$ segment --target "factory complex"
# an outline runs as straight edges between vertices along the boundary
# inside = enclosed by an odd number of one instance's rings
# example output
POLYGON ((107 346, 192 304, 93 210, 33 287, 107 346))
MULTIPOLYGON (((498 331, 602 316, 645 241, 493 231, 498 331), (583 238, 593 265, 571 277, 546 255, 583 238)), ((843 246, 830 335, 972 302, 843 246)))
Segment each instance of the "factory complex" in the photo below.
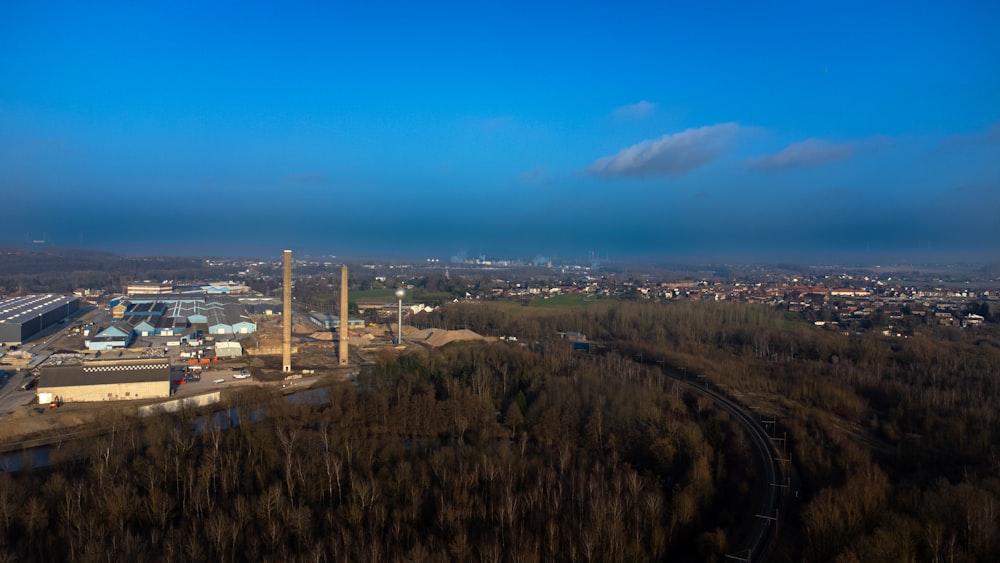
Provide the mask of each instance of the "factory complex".
POLYGON ((256 325, 237 298, 212 295, 169 294, 171 295, 155 295, 135 296, 113 301, 111 305, 113 319, 128 319, 134 322, 138 319, 162 324, 154 328, 169 329, 172 333, 182 322, 177 319, 185 320, 188 325, 205 325, 209 334, 249 334, 256 331, 256 325), (161 319, 169 319, 170 323, 161 323, 161 319))
POLYGON ((170 294, 154 294, 117 298, 110 302, 113 323, 99 330, 87 330, 85 345, 90 351, 102 351, 129 347, 137 337, 166 337, 176 343, 188 342, 200 338, 203 334, 220 335, 248 335, 256 332, 257 325, 237 298, 217 295, 170 294))
MULTIPOLYGON (((253 356, 280 355, 280 371, 286 373, 285 379, 302 376, 288 375, 292 368, 293 287, 291 250, 284 252, 281 298, 247 294, 244 286, 230 282, 179 287, 171 282, 132 282, 124 293, 98 306, 81 310, 81 298, 61 295, 30 295, 0 301, 0 341, 5 344, 2 355, 16 355, 28 380, 19 386, 23 392, 35 386, 38 404, 54 407, 70 402, 140 400, 168 398, 183 385, 200 382, 203 370, 230 369, 215 365, 224 360, 240 360, 247 352, 243 346, 253 346, 253 356), (262 332, 280 327, 280 347, 261 346, 257 321, 265 322, 262 332), (49 335, 48 327, 68 323, 66 330, 49 335), (45 336, 17 351, 18 346, 40 334, 45 336)), ((347 319, 347 266, 341 268, 342 287, 339 318, 317 311, 299 318, 308 318, 326 330, 336 330, 340 335, 336 356, 339 366, 348 366, 347 328, 365 325, 363 321, 350 319, 341 327, 341 319, 347 319)), ((250 378, 250 373, 245 367, 231 377, 238 379, 250 378)), ((211 384, 225 382, 225 378, 213 378, 211 384)))

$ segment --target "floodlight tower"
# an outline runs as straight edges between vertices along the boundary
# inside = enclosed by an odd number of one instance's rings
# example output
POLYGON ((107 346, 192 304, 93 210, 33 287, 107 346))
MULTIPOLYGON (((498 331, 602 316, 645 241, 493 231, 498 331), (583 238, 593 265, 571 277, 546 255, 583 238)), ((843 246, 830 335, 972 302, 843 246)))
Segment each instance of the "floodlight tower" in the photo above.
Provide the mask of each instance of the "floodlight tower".
POLYGON ((401 344, 402 303, 402 301, 405 295, 405 290, 402 288, 400 288, 395 291, 395 295, 398 300, 398 320, 397 329, 398 327, 397 345, 401 344))

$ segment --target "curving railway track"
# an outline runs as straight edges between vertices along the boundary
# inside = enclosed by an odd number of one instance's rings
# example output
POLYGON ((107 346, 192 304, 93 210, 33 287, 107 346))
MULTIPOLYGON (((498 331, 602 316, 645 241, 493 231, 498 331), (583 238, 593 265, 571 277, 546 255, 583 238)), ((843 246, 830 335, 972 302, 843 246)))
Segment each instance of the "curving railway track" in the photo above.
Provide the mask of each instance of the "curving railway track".
POLYGON ((779 455, 767 432, 754 417, 746 413, 740 405, 719 392, 672 375, 671 377, 713 400, 716 405, 729 413, 739 423, 750 438, 765 474, 764 485, 767 490, 761 496, 762 500, 753 516, 755 521, 748 541, 734 553, 743 555, 729 555, 728 559, 742 561, 757 561, 766 560, 776 533, 778 512, 783 500, 785 479, 782 467, 777 461, 779 455))

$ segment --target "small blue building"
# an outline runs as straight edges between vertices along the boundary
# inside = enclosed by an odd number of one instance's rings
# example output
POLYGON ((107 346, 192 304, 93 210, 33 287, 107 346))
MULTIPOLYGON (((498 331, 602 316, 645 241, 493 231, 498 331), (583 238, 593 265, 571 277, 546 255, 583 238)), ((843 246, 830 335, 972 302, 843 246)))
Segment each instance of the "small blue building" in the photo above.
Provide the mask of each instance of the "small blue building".
POLYGON ((85 342, 89 350, 94 351, 103 351, 127 348, 131 343, 133 339, 133 330, 130 325, 123 323, 115 323, 85 342))

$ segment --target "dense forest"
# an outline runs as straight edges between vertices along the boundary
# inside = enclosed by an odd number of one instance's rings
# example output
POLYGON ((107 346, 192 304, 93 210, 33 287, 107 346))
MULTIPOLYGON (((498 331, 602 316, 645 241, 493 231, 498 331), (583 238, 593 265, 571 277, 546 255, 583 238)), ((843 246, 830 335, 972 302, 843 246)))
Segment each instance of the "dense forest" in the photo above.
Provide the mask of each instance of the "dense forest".
POLYGON ((228 429, 230 415, 187 414, 138 420, 111 415, 100 438, 68 449, 52 468, 0 475, 0 560, 113 560, 520 561, 584 560, 591 561, 721 560, 731 541, 738 541, 758 481, 740 428, 706 399, 650 368, 616 356, 579 356, 563 345, 535 351, 495 343, 455 346, 427 354, 387 355, 356 380, 291 400, 259 391, 232 397, 228 411, 244 422, 228 429))
POLYGON ((780 548, 774 559, 822 561, 994 561, 1000 559, 1000 339, 994 326, 966 330, 950 327, 926 327, 922 335, 897 339, 876 334, 847 334, 818 328, 772 308, 729 303, 687 302, 663 304, 619 303, 539 317, 506 307, 489 305, 444 309, 426 322, 448 327, 466 326, 487 332, 504 326, 536 338, 557 330, 579 330, 617 353, 651 364, 660 362, 678 376, 702 375, 729 394, 776 419, 782 437, 787 433, 795 491, 782 522, 780 548))

